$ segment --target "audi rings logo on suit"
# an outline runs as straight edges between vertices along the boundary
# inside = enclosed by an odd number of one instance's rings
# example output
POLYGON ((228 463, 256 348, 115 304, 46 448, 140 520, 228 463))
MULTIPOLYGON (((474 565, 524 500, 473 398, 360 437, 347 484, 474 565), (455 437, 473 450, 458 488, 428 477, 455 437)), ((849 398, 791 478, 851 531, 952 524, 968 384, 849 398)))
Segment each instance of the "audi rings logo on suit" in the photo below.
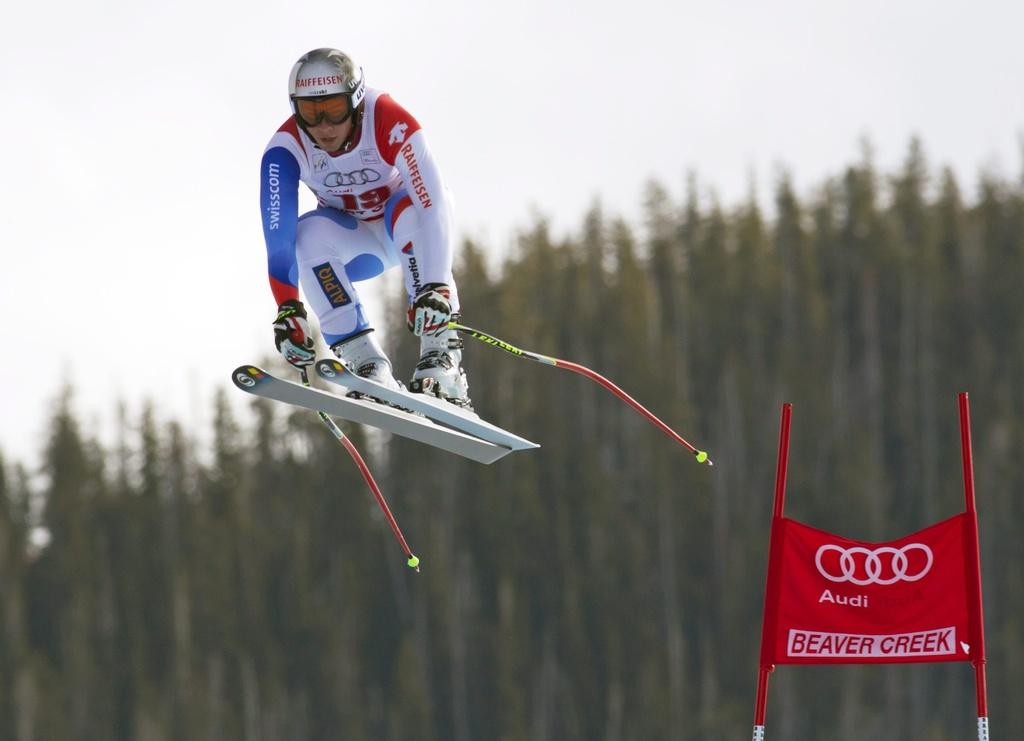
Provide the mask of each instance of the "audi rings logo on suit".
POLYGON ((366 168, 345 173, 339 173, 335 172, 329 173, 325 176, 323 182, 325 186, 330 188, 356 186, 364 185, 379 181, 381 177, 380 173, 373 169, 366 168))

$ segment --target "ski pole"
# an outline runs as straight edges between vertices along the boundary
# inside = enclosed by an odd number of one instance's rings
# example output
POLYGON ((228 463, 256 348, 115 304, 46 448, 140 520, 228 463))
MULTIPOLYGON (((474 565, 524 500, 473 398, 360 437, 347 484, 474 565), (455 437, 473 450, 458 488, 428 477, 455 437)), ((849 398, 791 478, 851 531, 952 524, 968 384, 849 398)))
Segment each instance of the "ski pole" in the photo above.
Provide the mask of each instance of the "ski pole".
MULTIPOLYGON (((368 467, 358 451, 352 442, 326 413, 318 410, 317 415, 349 453, 375 497, 397 539, 408 558, 407 562, 408 566, 420 572, 419 564, 421 560, 413 554, 368 467)), ((303 386, 310 387, 306 368, 301 368, 300 373, 303 386)))
POLYGON ((467 334, 475 339, 514 355, 547 365, 563 368, 584 376, 598 383, 627 403, 669 437, 693 454, 698 462, 713 466, 713 462, 708 457, 707 453, 694 447, 666 424, 615 384, 605 377, 586 367, 572 362, 543 355, 518 348, 500 339, 474 328, 453 321, 448 324, 449 328, 467 334))

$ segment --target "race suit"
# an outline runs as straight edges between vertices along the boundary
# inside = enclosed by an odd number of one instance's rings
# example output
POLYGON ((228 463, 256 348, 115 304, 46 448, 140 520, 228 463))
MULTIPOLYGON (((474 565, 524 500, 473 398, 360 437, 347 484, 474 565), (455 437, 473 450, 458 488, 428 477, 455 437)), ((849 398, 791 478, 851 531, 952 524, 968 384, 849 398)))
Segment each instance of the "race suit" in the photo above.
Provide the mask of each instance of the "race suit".
POLYGON ((353 283, 375 277, 387 269, 401 264, 410 304, 425 284, 442 283, 450 286, 452 311, 458 311, 459 301, 452 270, 452 222, 451 203, 418 121, 385 93, 368 88, 361 120, 344 150, 331 154, 321 149, 291 116, 270 139, 262 158, 260 199, 271 289, 278 304, 298 297, 298 286, 318 318, 325 341, 331 346, 371 327, 353 283), (298 187, 301 180, 317 197, 318 208, 298 216, 298 187))

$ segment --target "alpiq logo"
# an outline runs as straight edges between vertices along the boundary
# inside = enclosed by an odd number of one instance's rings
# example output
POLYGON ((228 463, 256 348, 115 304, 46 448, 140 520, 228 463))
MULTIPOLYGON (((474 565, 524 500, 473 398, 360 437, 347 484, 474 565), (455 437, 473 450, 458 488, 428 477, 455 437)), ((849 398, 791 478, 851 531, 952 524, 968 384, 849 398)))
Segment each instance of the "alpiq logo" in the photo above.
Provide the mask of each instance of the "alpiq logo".
POLYGON ((332 266, 328 262, 314 267, 313 268, 314 273, 324 293, 332 307, 336 308, 351 303, 351 298, 338 278, 332 266))

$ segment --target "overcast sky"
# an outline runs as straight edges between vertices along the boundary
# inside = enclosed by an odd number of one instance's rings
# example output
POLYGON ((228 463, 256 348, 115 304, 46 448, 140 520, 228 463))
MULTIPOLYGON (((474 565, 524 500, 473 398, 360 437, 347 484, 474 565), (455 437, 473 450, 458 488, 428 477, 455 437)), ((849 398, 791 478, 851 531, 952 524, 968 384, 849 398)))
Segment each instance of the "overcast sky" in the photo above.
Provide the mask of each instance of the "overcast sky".
POLYGON ((902 158, 911 135, 920 134, 933 165, 952 165, 972 195, 977 170, 999 163, 1007 177, 1018 177, 1024 114, 1024 6, 1004 0, 804 2, 600 0, 494 3, 453 0, 379 3, 151 2, 28 3, 0 26, 0 90, 4 173, 0 181, 4 257, 1 272, 0 452, 31 462, 45 440, 45 424, 63 380, 76 386, 76 408, 88 423, 107 430, 119 398, 137 410, 143 398, 153 397, 162 416, 203 425, 216 384, 227 385, 233 367, 273 351, 270 325, 275 308, 268 285, 258 206, 258 163, 268 137, 288 115, 286 81, 292 62, 308 49, 331 45, 349 52, 365 70, 368 85, 388 91, 420 120, 457 205, 460 231, 503 250, 537 212, 550 218, 558 234, 573 231, 595 196, 609 212, 636 221, 644 181, 659 178, 677 198, 690 169, 728 205, 745 197, 751 177, 767 190, 779 165, 788 167, 802 193, 859 157, 859 140, 869 136, 880 168, 893 168, 902 158))

